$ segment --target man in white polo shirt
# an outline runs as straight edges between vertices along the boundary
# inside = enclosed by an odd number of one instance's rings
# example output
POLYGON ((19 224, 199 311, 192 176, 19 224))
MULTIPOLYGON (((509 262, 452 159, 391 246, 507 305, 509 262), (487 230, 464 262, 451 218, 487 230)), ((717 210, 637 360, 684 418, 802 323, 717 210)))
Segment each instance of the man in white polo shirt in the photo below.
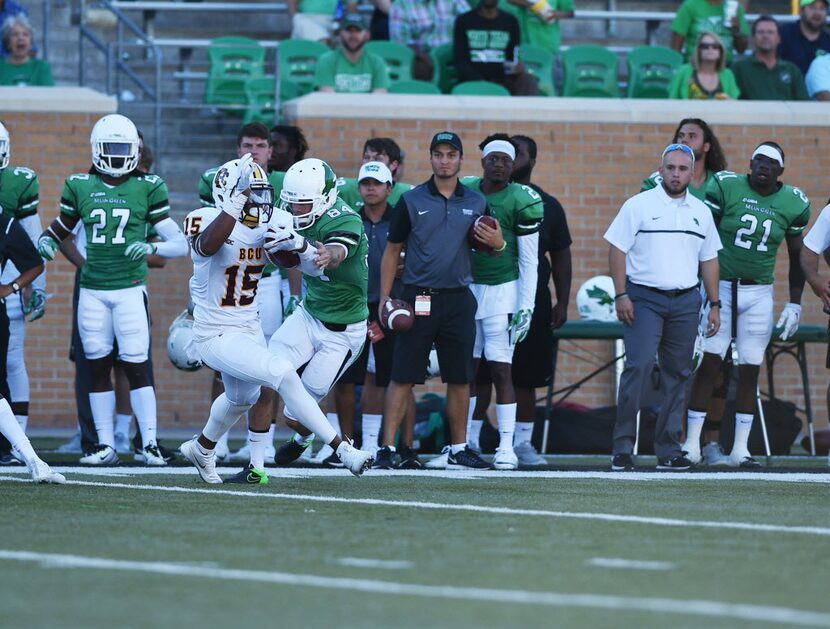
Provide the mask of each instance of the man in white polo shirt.
POLYGON ((641 396, 657 355, 661 370, 661 404, 655 431, 654 446, 658 461, 657 469, 686 470, 692 465, 682 454, 679 440, 682 430, 686 383, 692 372, 692 358, 697 331, 701 297, 698 289, 698 274, 702 275, 706 292, 712 305, 708 315, 707 334, 711 337, 720 325, 718 290, 719 269, 717 256, 721 243, 710 211, 704 203, 686 192, 694 170, 694 153, 687 145, 671 144, 663 151, 659 173, 663 177, 659 186, 634 196, 625 202, 603 237, 610 243, 609 262, 615 289, 615 304, 618 317, 624 324, 626 359, 619 385, 617 414, 614 432, 612 470, 629 470, 634 468, 632 455, 636 434, 636 417, 641 405, 641 396))

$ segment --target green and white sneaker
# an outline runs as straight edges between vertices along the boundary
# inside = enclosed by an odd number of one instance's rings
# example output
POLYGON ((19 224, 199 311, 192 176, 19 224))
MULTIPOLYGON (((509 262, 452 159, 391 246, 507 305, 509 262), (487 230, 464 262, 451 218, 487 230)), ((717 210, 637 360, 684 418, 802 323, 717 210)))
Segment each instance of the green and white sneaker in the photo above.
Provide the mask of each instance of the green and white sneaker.
POLYGON ((249 463, 245 468, 235 475, 228 478, 224 479, 224 483, 259 485, 265 485, 269 483, 269 478, 264 470, 256 469, 249 463))

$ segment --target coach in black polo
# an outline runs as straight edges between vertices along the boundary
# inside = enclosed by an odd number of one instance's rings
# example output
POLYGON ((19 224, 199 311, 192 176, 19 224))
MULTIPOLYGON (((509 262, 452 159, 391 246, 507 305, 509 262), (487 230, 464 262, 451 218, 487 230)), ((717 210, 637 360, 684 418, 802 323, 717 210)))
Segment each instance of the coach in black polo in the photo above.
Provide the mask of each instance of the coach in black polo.
MULTIPOLYGON (((430 159, 433 175, 428 181, 404 193, 395 208, 381 266, 380 307, 389 299, 400 254, 405 249, 402 298, 415 307, 415 322, 409 331, 397 334, 390 383, 387 389, 384 412, 385 423, 376 466, 390 468, 395 460, 394 439, 404 415, 412 384, 424 383, 430 350, 435 343, 442 379, 447 385, 447 412, 450 424, 452 447, 447 467, 485 468, 490 467, 466 446, 466 425, 469 402, 469 385, 473 379, 472 356, 475 333, 476 301, 468 287, 472 279, 468 230, 475 220, 488 212, 485 197, 459 183, 458 175, 463 161, 463 146, 458 135, 449 131, 436 134, 430 143, 430 159)), ((477 235, 498 250, 504 243, 500 230, 477 225, 477 235)))

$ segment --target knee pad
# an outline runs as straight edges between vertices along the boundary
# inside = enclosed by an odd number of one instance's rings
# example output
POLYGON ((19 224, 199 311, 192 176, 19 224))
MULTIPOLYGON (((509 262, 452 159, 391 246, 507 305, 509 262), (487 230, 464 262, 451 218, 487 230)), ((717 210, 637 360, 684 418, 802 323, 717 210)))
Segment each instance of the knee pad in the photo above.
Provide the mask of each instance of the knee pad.
POLYGON ((133 362, 119 361, 119 364, 122 368, 129 382, 131 390, 145 387, 152 386, 152 380, 150 376, 149 360, 141 362, 133 362))

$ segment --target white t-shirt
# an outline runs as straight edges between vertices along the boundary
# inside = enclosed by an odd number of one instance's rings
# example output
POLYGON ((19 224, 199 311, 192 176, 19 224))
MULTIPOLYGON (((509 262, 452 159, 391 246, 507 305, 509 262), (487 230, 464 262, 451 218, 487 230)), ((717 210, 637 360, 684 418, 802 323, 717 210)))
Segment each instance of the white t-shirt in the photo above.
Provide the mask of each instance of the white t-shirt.
POLYGON ((629 280, 635 283, 664 290, 686 289, 697 284, 699 263, 715 258, 722 247, 711 212, 704 203, 687 192, 683 198, 675 199, 668 196, 661 184, 654 188, 637 194, 626 201, 604 235, 606 240, 626 254, 626 272, 629 280))
POLYGON ((809 231, 805 234, 802 244, 815 253, 821 255, 826 249, 830 248, 830 204, 824 207, 815 223, 809 231))

